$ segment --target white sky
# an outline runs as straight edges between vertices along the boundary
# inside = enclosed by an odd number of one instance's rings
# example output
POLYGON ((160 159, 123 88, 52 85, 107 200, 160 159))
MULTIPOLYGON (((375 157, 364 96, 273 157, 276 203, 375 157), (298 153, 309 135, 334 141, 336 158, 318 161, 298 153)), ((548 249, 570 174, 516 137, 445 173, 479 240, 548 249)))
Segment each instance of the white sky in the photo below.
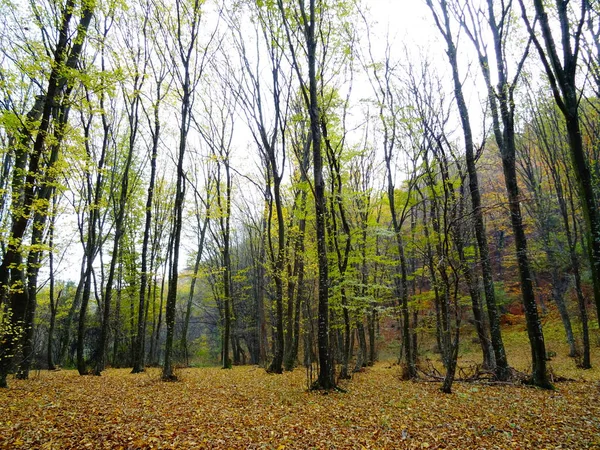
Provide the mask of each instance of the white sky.
POLYGON ((429 43, 435 35, 431 20, 431 14, 424 0, 366 0, 366 3, 371 10, 373 17, 383 26, 388 25, 391 37, 396 33, 400 41, 406 38, 416 43, 425 44, 429 43))

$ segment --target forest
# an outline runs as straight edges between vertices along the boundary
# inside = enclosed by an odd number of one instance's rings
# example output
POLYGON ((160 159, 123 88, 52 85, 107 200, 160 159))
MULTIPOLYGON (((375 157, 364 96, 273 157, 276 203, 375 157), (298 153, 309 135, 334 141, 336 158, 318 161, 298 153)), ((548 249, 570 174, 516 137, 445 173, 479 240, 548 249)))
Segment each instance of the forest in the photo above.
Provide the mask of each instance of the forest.
MULTIPOLYGON (((257 429, 250 410, 235 430, 252 430, 243 436, 195 431, 198 441, 176 441, 192 424, 179 421, 177 433, 167 434, 165 408, 160 436, 149 429, 128 438, 115 428, 102 439, 42 441, 8 421, 0 422, 0 447, 95 448, 283 448, 287 447, 410 448, 480 447, 482 441, 459 441, 452 427, 430 436, 398 424, 395 412, 384 413, 399 389, 407 392, 393 407, 418 409, 415 399, 421 394, 433 423, 442 405, 476 412, 474 403, 496 401, 494 408, 534 412, 549 399, 563 398, 545 412, 581 428, 547 437, 554 424, 522 449, 553 443, 583 449, 600 443, 597 403, 598 366, 600 289, 600 4, 594 0, 421 0, 410 6, 384 0, 77 0, 0 1, 0 381, 3 417, 34 416, 35 405, 67 403, 66 394, 86 398, 95 412, 123 396, 137 405, 171 407, 181 420, 189 413, 168 399, 187 388, 224 406, 275 402, 280 408, 319 403, 320 431, 307 433, 311 413, 300 413, 294 425, 280 411, 277 432, 257 429), (343 441, 337 432, 324 441, 327 413, 361 407, 375 416, 368 440, 343 441), (569 398, 561 383, 573 383, 569 398), (356 404, 346 395, 361 392, 356 404)), ((525 423, 498 424, 490 417, 478 436, 504 448, 518 434, 529 436, 525 423)), ((110 413, 116 423, 132 412, 114 404, 110 413)), ((217 409, 206 423, 227 424, 228 417, 217 409)), ((343 428, 358 419, 329 418, 343 428)))

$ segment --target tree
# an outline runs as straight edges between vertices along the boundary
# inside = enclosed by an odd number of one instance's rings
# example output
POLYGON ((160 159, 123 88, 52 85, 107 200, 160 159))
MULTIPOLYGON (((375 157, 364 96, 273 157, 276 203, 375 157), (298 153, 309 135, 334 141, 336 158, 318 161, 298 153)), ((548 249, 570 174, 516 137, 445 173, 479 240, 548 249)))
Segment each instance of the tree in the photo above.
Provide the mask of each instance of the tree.
POLYGON ((222 351, 222 369, 228 369, 232 368, 230 353, 233 302, 232 295, 231 221, 233 180, 232 176, 231 157, 235 121, 234 114, 237 105, 236 100, 223 84, 218 98, 215 94, 208 100, 204 100, 204 110, 203 121, 196 124, 204 142, 209 148, 209 158, 216 163, 214 186, 214 218, 216 222, 216 229, 210 228, 213 237, 219 248, 219 257, 221 280, 221 296, 223 316, 222 351))
POLYGON ((582 43, 582 35, 586 19, 590 13, 591 2, 585 0, 580 3, 579 10, 572 6, 572 1, 556 0, 553 7, 540 0, 534 0, 534 18, 532 19, 523 1, 519 0, 523 19, 549 80, 555 101, 563 115, 569 140, 570 155, 577 185, 585 224, 588 256, 592 273, 592 278, 597 314, 600 319, 600 213, 594 188, 595 184, 583 143, 580 119, 580 93, 577 86, 579 61, 582 43), (552 27, 549 11, 558 21, 558 27, 552 27), (538 35, 536 29, 541 31, 541 39, 538 35), (560 46, 556 44, 559 39, 560 46), (562 56, 558 53, 562 50, 562 56))
POLYGON ((439 11, 435 8, 432 0, 427 0, 427 4, 431 10, 437 27, 445 42, 447 49, 446 53, 451 67, 454 93, 460 118, 464 141, 466 166, 469 179, 469 188, 473 213, 472 218, 475 231, 481 266, 487 310, 489 319, 491 339, 496 367, 494 373, 499 380, 506 380, 510 376, 508 363, 501 333, 498 308, 496 302, 493 276, 486 231, 483 214, 480 189, 476 164, 475 148, 468 108, 465 98, 459 68, 456 44, 452 32, 447 0, 439 0, 439 11))
MULTIPOLYGON (((369 61, 363 61, 363 67, 368 70, 372 70, 374 76, 369 78, 377 103, 378 113, 383 136, 383 143, 386 184, 386 191, 398 260, 396 264, 397 274, 394 281, 396 294, 399 298, 399 307, 402 319, 402 334, 403 348, 406 366, 406 377, 411 378, 417 377, 416 356, 410 343, 411 339, 409 309, 408 262, 406 255, 402 231, 403 226, 409 216, 411 198, 417 177, 416 168, 419 155, 406 155, 408 160, 407 168, 404 172, 408 177, 403 194, 398 200, 395 178, 397 171, 396 164, 399 158, 398 151, 402 141, 403 108, 405 104, 402 95, 394 81, 397 76, 397 65, 391 61, 389 39, 386 43, 384 64, 376 63, 369 40, 369 61)), ((411 146, 410 141, 407 146, 411 146)))
POLYGON ((196 286, 199 275, 200 266, 204 252, 206 234, 209 223, 210 216, 209 212, 211 208, 211 197, 212 183, 214 178, 210 168, 204 172, 205 187, 204 188, 204 196, 196 189, 197 181, 192 184, 194 191, 194 216, 196 220, 195 232, 197 240, 197 246, 189 294, 184 317, 180 343, 181 349, 186 365, 189 365, 189 352, 188 333, 194 297, 196 290, 196 286))
POLYGON ((377 200, 375 186, 377 168, 375 148, 370 145, 371 117, 367 109, 367 118, 364 129, 364 136, 362 144, 362 149, 350 164, 349 173, 349 184, 353 194, 350 210, 350 217, 354 222, 353 227, 359 231, 356 246, 356 252, 360 255, 354 265, 359 277, 355 293, 356 297, 356 311, 353 318, 355 322, 359 343, 354 372, 360 371, 364 366, 373 363, 375 346, 375 326, 374 322, 375 300, 370 287, 369 274, 372 270, 373 262, 373 216, 375 212, 374 204, 377 200), (367 319, 367 326, 370 336, 370 348, 367 347, 367 331, 364 324, 365 318, 367 319))
MULTIPOLYGON (((286 131, 291 90, 282 66, 283 56, 280 32, 278 32, 277 12, 265 5, 257 5, 256 9, 251 11, 255 21, 255 38, 258 51, 255 64, 251 64, 245 42, 246 36, 243 35, 239 17, 232 16, 232 30, 234 30, 234 42, 239 54, 241 70, 240 77, 233 76, 236 84, 242 88, 237 90, 239 102, 242 107, 265 168, 266 183, 265 190, 269 210, 267 225, 269 232, 272 228, 273 215, 276 221, 276 246, 272 245, 271 232, 267 233, 270 269, 275 285, 276 320, 275 333, 275 349, 272 361, 267 370, 272 373, 282 373, 285 349, 283 309, 284 299, 284 272, 286 248, 286 233, 281 186, 284 174, 286 158, 286 131), (261 75, 261 47, 265 48, 268 58, 267 64, 271 75, 270 79, 264 79, 261 75), (275 208, 273 212, 273 200, 275 208)), ((236 67, 232 67, 232 74, 238 71, 236 67)), ((288 333, 292 329, 288 322, 288 333)), ((235 87, 231 85, 230 90, 235 91, 235 87)))
POLYGON ((58 201, 56 196, 52 196, 52 210, 50 214, 50 220, 48 242, 49 250, 48 260, 49 258, 49 297, 50 319, 47 342, 47 358, 48 370, 55 370, 56 368, 54 356, 54 345, 53 347, 54 332, 56 324, 56 318, 60 301, 62 294, 62 287, 59 291, 57 296, 56 293, 55 267, 54 262, 54 235, 58 201))
MULTIPOLYGON (((23 255, 23 239, 30 224, 32 214, 36 216, 37 227, 32 235, 32 243, 38 248, 41 243, 43 226, 47 216, 47 208, 35 212, 34 203, 39 199, 47 204, 52 188, 50 181, 51 170, 57 159, 68 118, 69 107, 74 85, 69 78, 69 71, 76 72, 94 10, 95 2, 83 2, 78 6, 74 0, 67 0, 59 10, 56 22, 58 38, 51 51, 51 61, 46 84, 37 97, 29 113, 23 120, 18 139, 21 145, 17 146, 13 171, 13 198, 18 200, 18 204, 14 204, 9 239, 0 267, 0 302, 5 308, 10 298, 13 329, 20 326, 25 327, 25 352, 29 351, 36 299, 39 250, 35 250, 29 254, 26 275, 20 268, 23 255), (10 288, 18 282, 22 288, 15 291, 10 288)), ((4 358, 0 364, 0 387, 6 387, 6 378, 12 358, 4 358)), ((12 354, 14 339, 5 339, 3 354, 12 354)), ((21 369, 22 377, 28 377, 28 365, 31 355, 25 354, 26 365, 21 369)))
MULTIPOLYGON (((176 0, 174 17, 167 15, 165 37, 169 37, 168 44, 175 81, 174 84, 181 101, 180 108, 175 199, 173 210, 173 217, 172 240, 173 252, 171 260, 166 309, 166 318, 167 333, 165 347, 165 355, 162 373, 163 380, 176 380, 173 370, 172 354, 173 350, 175 314, 175 309, 177 297, 178 271, 185 188, 184 158, 188 144, 187 140, 193 118, 193 108, 196 89, 201 79, 208 56, 207 48, 201 48, 199 38, 203 13, 201 0, 176 0)), ((211 42, 216 34, 216 29, 210 37, 211 42)))
POLYGON ((498 14, 492 1, 488 0, 486 21, 492 34, 497 82, 497 88, 492 86, 490 61, 483 45, 478 22, 474 15, 473 10, 469 9, 473 25, 472 29, 465 27, 477 50, 481 69, 488 91, 488 99, 492 117, 493 133, 501 155, 505 183, 507 194, 512 228, 514 234, 522 297, 525 311, 533 365, 532 383, 538 387, 552 389, 546 368, 546 355, 544 338, 533 289, 532 276, 529 259, 527 241, 520 204, 521 200, 519 190, 516 166, 515 112, 514 91, 520 76, 522 68, 529 51, 529 42, 517 64, 513 80, 509 80, 508 63, 506 59, 507 37, 512 30, 512 24, 509 19, 512 5, 502 5, 498 14))
MULTIPOLYGON (((152 48, 158 57, 148 59, 154 82, 154 88, 151 109, 143 108, 151 135, 150 160, 150 178, 148 182, 145 211, 143 241, 141 252, 141 265, 137 331, 134 352, 132 373, 138 373, 144 371, 146 331, 148 308, 152 283, 151 276, 157 246, 152 246, 150 241, 152 233, 153 205, 155 198, 158 153, 161 134, 161 123, 160 114, 163 101, 169 90, 171 80, 165 62, 164 50, 160 45, 156 37, 157 30, 152 30, 153 44, 152 48), (148 253, 151 249, 150 264, 148 265, 148 253)), ((148 2, 145 6, 145 14, 147 18, 150 13, 150 6, 148 2)), ((155 216, 154 221, 159 221, 155 216)))
MULTIPOLYGON (((81 239, 84 246, 84 258, 82 264, 82 275, 79 289, 81 297, 80 301, 77 295, 72 308, 79 306, 79 313, 77 331, 77 368, 80 375, 88 375, 88 365, 85 359, 86 320, 89 302, 92 292, 92 280, 94 276, 94 263, 97 256, 102 250, 102 245, 107 236, 103 236, 102 227, 107 211, 103 211, 101 204, 104 199, 107 176, 104 172, 105 166, 108 160, 111 144, 111 139, 114 129, 114 117, 110 113, 108 95, 109 77, 101 77, 101 83, 96 106, 92 88, 84 85, 85 99, 84 108, 80 111, 87 162, 84 166, 85 202, 84 214, 88 211, 87 226, 87 233, 84 233, 84 224, 82 219, 80 226, 81 239), (94 119, 98 112, 97 104, 100 108, 99 112, 102 132, 100 148, 96 163, 96 153, 94 135, 94 119), (94 179, 93 169, 96 170, 94 179)), ((102 25, 102 36, 100 51, 100 72, 106 74, 106 38, 112 25, 114 16, 110 15, 104 18, 102 25)), ((93 58, 85 62, 92 67, 93 58)))
MULTIPOLYGON (((347 140, 349 132, 348 118, 355 70, 353 61, 356 36, 354 30, 349 26, 343 30, 349 35, 342 38, 348 42, 342 42, 346 49, 339 60, 344 87, 346 91, 345 98, 341 98, 341 93, 338 88, 328 88, 322 81, 319 94, 323 105, 323 112, 321 116, 321 128, 329 172, 330 192, 328 217, 330 224, 329 236, 335 254, 337 265, 337 277, 331 277, 335 283, 334 287, 339 291, 343 322, 343 340, 340 379, 349 379, 349 364, 352 350, 351 346, 350 289, 346 286, 349 284, 348 277, 349 262, 353 245, 353 232, 348 212, 348 201, 345 197, 344 186, 346 182, 344 162, 350 152, 347 140)), ((330 29, 329 36, 333 33, 330 29)))
MULTIPOLYGON (((456 268, 464 278, 471 300, 473 319, 483 356, 483 366, 488 369, 494 369, 494 357, 484 320, 476 272, 466 255, 465 245, 469 243, 468 232, 472 230, 471 224, 464 220, 464 213, 468 199, 465 196, 465 182, 466 174, 449 136, 447 129, 452 109, 446 103, 441 80, 432 70, 427 60, 418 71, 409 66, 408 70, 410 103, 415 106, 415 113, 422 126, 425 166, 425 183, 430 192, 428 197, 432 203, 432 225, 438 237, 437 252, 442 261, 449 261, 444 264, 435 264, 442 277, 444 288, 447 296, 452 287, 446 271, 453 275, 456 268), (455 248, 449 249, 448 233, 455 248), (451 259, 454 255, 449 250, 453 250, 458 261, 454 263, 451 259), (443 193, 439 201, 436 200, 438 190, 443 193), (440 206, 442 214, 435 213, 440 206), (439 236, 443 236, 443 241, 439 242, 439 236), (443 228, 440 228, 440 216, 443 228)), ((453 364, 449 326, 446 338, 447 343, 446 360, 453 364)), ((430 264, 429 270, 433 273, 433 265, 429 256, 430 264)), ((448 327, 450 319, 442 317, 448 327)), ((424 229, 427 230, 427 224, 423 223, 424 229)), ((434 292, 438 289, 434 282, 434 292)))
POLYGON ((136 148, 140 124, 141 92, 146 79, 146 73, 149 57, 145 44, 147 40, 147 16, 141 18, 142 24, 143 46, 135 45, 131 35, 124 34, 125 53, 134 66, 129 69, 132 73, 131 79, 131 86, 122 86, 123 98, 125 106, 128 124, 128 135, 125 159, 123 167, 119 197, 115 204, 115 214, 112 256, 111 260, 103 298, 103 310, 100 337, 95 354, 95 362, 94 375, 100 375, 105 365, 105 358, 108 342, 109 325, 113 288, 113 284, 122 237, 125 233, 126 224, 125 219, 126 208, 130 194, 130 174, 136 148))
MULTIPOLYGON (((560 230, 560 224, 555 215, 553 191, 543 191, 543 186, 547 184, 545 178, 544 157, 538 154, 535 142, 526 138, 516 140, 516 159, 517 169, 532 200, 524 204, 525 208, 533 218, 537 234, 540 238, 542 247, 546 257, 551 280, 551 294, 560 314, 569 347, 569 356, 574 357, 578 354, 570 318, 565 299, 565 294, 569 286, 570 276, 565 270, 564 253, 564 245, 558 238, 560 230)), ((559 183, 563 182, 559 179, 559 183)))
POLYGON ((322 23, 326 3, 322 0, 309 0, 308 5, 302 0, 298 0, 297 4, 286 6, 283 0, 278 0, 277 4, 281 13, 294 69, 297 76, 305 106, 309 112, 313 168, 313 190, 315 205, 318 272, 318 331, 319 375, 312 388, 328 390, 335 387, 333 364, 330 345, 329 312, 328 260, 327 255, 325 180, 323 174, 323 157, 321 149, 321 113, 318 96, 318 74, 322 75, 322 67, 318 67, 317 53, 319 32, 317 25, 322 23), (296 29, 301 30, 302 50, 295 45, 292 33, 296 29), (303 73, 302 64, 306 64, 307 73, 303 73), (299 23, 290 23, 293 17, 299 23))
POLYGON ((150 338, 149 364, 158 365, 160 358, 160 347, 161 331, 164 319, 164 297, 165 284, 169 276, 169 269, 171 265, 173 248, 172 243, 173 236, 171 215, 172 201, 175 190, 175 183, 163 177, 159 177, 155 186, 153 206, 153 223, 151 235, 152 239, 150 247, 150 268, 153 275, 152 283, 152 330, 150 338), (160 274, 160 290, 158 286, 159 272, 160 274), (157 296, 159 303, 157 308, 157 296), (158 271, 162 268, 162 273, 158 271))
MULTIPOLYGON (((293 174, 293 202, 289 222, 290 238, 287 274, 288 278, 288 297, 286 338, 284 364, 285 370, 292 370, 296 363, 299 348, 301 329, 300 324, 303 311, 308 311, 307 302, 306 264, 308 257, 306 253, 306 233, 308 209, 307 203, 309 191, 308 175, 310 168, 310 135, 307 130, 308 126, 306 114, 301 105, 302 99, 297 96, 291 108, 294 112, 289 140, 295 162, 293 174)), ((305 345, 305 359, 307 363, 311 358, 312 349, 305 345)), ((307 326, 304 334, 309 335, 307 326)))
MULTIPOLYGON (((558 207, 567 243, 569 257, 582 327, 583 352, 581 366, 586 369, 591 367, 590 352, 590 342, 587 307, 582 285, 582 280, 580 258, 577 251, 578 241, 578 227, 573 199, 573 192, 570 172, 571 166, 566 156, 568 151, 568 142, 564 137, 563 127, 556 107, 543 100, 535 101, 529 97, 530 123, 530 129, 536 145, 540 147, 539 155, 551 177, 553 189, 558 201, 558 207)), ((554 255, 550 256, 554 260, 554 255)))

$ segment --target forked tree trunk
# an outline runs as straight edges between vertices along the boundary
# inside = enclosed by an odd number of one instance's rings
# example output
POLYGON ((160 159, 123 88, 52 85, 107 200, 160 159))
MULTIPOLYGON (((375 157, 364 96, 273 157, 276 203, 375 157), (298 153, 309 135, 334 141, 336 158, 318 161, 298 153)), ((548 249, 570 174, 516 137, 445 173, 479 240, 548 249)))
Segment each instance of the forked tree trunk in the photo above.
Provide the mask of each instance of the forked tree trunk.
MULTIPOLYGON (((533 372, 532 377, 532 383, 537 386, 549 389, 553 388, 548 377, 546 366, 546 353, 543 332, 538 313, 532 281, 532 273, 530 268, 527 242, 520 205, 521 199, 519 191, 516 169, 516 156, 514 117, 514 100, 512 96, 514 84, 509 85, 504 60, 504 41, 501 35, 506 29, 500 29, 495 17, 493 1, 488 0, 488 22, 493 38, 498 80, 498 89, 494 90, 491 83, 489 66, 484 59, 479 58, 489 94, 489 101, 492 115, 494 134, 500 151, 508 199, 511 222, 514 236, 523 302, 532 357, 533 372)), ((502 17, 511 10, 502 10, 502 17)))
MULTIPOLYGON (((588 257, 590 265, 596 311, 600 321, 600 213, 594 188, 595 184, 583 143, 579 114, 580 95, 576 85, 580 42, 576 40, 572 45, 573 30, 570 30, 569 1, 556 1, 556 15, 560 23, 560 36, 563 61, 559 57, 545 3, 541 0, 533 0, 536 13, 536 20, 540 25, 545 51, 538 39, 534 30, 526 15, 526 9, 523 2, 519 0, 524 18, 549 78, 555 99, 565 119, 572 164, 577 183, 586 231, 588 257)), ((589 11, 591 2, 585 1, 581 3, 581 16, 576 27, 581 27, 589 11)), ((575 35, 576 39, 582 39, 579 28, 575 35)))
POLYGON ((463 91, 461 78, 458 69, 458 60, 456 46, 453 40, 450 25, 450 20, 446 0, 439 1, 443 17, 439 17, 435 11, 432 0, 427 0, 428 5, 432 11, 436 24, 446 43, 448 60, 451 66, 455 97, 460 117, 464 140, 467 171, 469 179, 469 188, 473 212, 472 217, 480 259, 486 304, 488 313, 492 345, 496 367, 494 372, 497 380, 506 380, 510 376, 510 372, 501 333, 498 307, 496 301, 494 284, 485 224, 483 218, 481 195, 475 161, 475 155, 473 138, 469 114, 463 91))

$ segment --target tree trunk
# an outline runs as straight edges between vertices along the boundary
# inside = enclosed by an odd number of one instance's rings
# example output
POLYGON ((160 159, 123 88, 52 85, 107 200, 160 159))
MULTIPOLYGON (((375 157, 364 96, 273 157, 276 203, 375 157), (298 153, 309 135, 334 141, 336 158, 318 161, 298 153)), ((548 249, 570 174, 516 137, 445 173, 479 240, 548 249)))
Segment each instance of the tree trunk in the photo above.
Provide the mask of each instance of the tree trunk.
MULTIPOLYGON (((464 277, 468 287, 471 303, 475 328, 482 352, 483 358, 483 369, 493 370, 495 366, 494 354, 491 343, 485 328, 484 315, 481 304, 480 292, 473 271, 465 257, 462 231, 459 226, 454 235, 455 247, 458 254, 460 266, 460 271, 464 277)), ((464 198, 461 193, 461 198, 460 215, 463 215, 462 199, 464 198)))
POLYGON ((459 347, 459 333, 460 329, 457 325, 455 332, 455 336, 454 341, 449 345, 451 346, 450 353, 449 361, 441 390, 444 393, 448 394, 452 393, 452 385, 454 381, 457 364, 458 353, 459 347))
MULTIPOLYGON (((446 41, 448 58, 451 66, 455 97, 457 102, 463 133, 465 148, 465 155, 473 213, 472 217, 480 259, 486 304, 488 312, 492 345, 496 364, 495 373, 496 378, 501 381, 509 379, 510 372, 502 338, 500 326, 499 314, 496 302, 494 285, 486 231, 483 215, 478 177, 475 161, 473 138, 467 104, 464 97, 461 78, 458 69, 458 61, 456 48, 452 36, 446 0, 439 0, 443 15, 442 20, 434 13, 434 17, 438 28, 446 41)), ((427 0, 428 6, 434 11, 432 0, 427 0)))
MULTIPOLYGON (((50 309, 50 320, 48 332, 47 351, 47 358, 48 370, 55 370, 56 368, 54 361, 54 334, 58 301, 60 299, 61 293, 59 292, 58 298, 56 298, 55 291, 55 285, 52 250, 50 250, 50 285, 49 289, 50 309)), ((52 248, 52 244, 50 244, 50 248, 52 248)))
POLYGON ((514 117, 514 101, 512 97, 513 85, 508 85, 506 68, 504 64, 504 45, 494 13, 492 0, 488 0, 489 26, 493 36, 498 80, 498 87, 497 91, 492 88, 489 65, 485 60, 480 58, 481 67, 489 94, 489 100, 493 123, 494 134, 501 154, 504 176, 508 199, 511 222, 514 236, 523 302, 532 357, 533 372, 532 377, 532 383, 537 386, 548 389, 552 388, 546 369, 546 355, 543 332, 538 314, 532 282, 532 273, 530 269, 527 242, 521 211, 519 190, 516 169, 516 156, 514 117))
POLYGON ((71 335, 73 320, 79 308, 85 279, 85 269, 87 265, 85 254, 82 260, 79 280, 71 306, 67 315, 60 339, 60 349, 58 359, 57 361, 58 365, 62 365, 66 364, 67 354, 71 345, 71 335))
POLYGON ((509 202, 509 207, 512 226, 515 239, 515 243, 523 300, 530 343, 533 367, 532 382, 537 386, 545 388, 551 388, 546 369, 546 356, 544 340, 541 324, 538 314, 532 282, 532 275, 529 266, 527 244, 520 207, 520 198, 518 188, 514 157, 514 152, 508 147, 502 153, 503 166, 506 186, 509 202))
MULTIPOLYGON (((293 265, 292 278, 295 282, 291 283, 293 295, 288 300, 289 302, 292 297, 295 301, 293 323, 293 331, 290 345, 286 347, 287 351, 285 357, 284 366, 285 370, 291 370, 295 364, 298 357, 300 334, 300 325, 303 301, 305 301, 305 288, 304 284, 305 268, 305 254, 306 216, 307 199, 308 195, 306 189, 302 188, 299 194, 300 198, 298 207, 293 210, 299 215, 298 222, 298 232, 294 246, 294 261, 293 265)), ((301 170, 300 183, 301 185, 307 182, 307 173, 309 168, 310 148, 310 139, 303 144, 303 151, 301 161, 301 170)))
MULTIPOLYGON (((123 264, 119 264, 119 267, 117 279, 117 292, 115 305, 114 318, 115 330, 113 338, 112 361, 113 367, 119 367, 119 351, 122 338, 121 339, 122 332, 120 324, 121 320, 121 308, 123 288, 123 264)), ((123 262, 123 248, 121 245, 120 249, 119 260, 123 262)))
MULTIPOLYGON (((274 153, 274 149, 271 148, 269 153, 270 159, 269 165, 273 179, 275 203, 277 219, 277 227, 278 245, 276 255, 271 255, 274 283, 275 281, 275 301, 276 305, 275 318, 276 322, 275 329, 275 349, 273 359, 267 372, 281 374, 283 371, 283 361, 285 349, 283 302, 284 293, 283 284, 283 271, 285 251, 285 229, 280 191, 280 186, 281 178, 278 173, 274 153)), ((288 310, 288 329, 291 333, 291 316, 288 310)), ((291 299, 288 299, 288 305, 292 306, 291 299)))
POLYGON ((178 278, 178 269, 181 233, 183 218, 183 206, 185 191, 184 157, 187 141, 187 133, 189 129, 190 102, 189 81, 188 69, 186 65, 185 83, 183 89, 184 93, 182 103, 182 116, 180 125, 179 148, 177 164, 177 174, 176 189, 173 216, 172 241, 172 252, 168 285, 165 320, 167 331, 165 345, 165 353, 161 378, 165 381, 172 381, 177 379, 174 373, 173 362, 173 348, 178 278))
MULTIPOLYGON (((88 220, 88 234, 84 250, 86 264, 81 303, 79 314, 77 341, 77 368, 80 375, 86 375, 88 371, 84 353, 85 349, 85 341, 86 318, 89 301, 91 294, 91 287, 93 272, 93 264, 98 251, 101 247, 100 230, 100 201, 103 195, 104 181, 103 171, 109 145, 111 127, 104 112, 105 93, 103 90, 100 94, 100 106, 102 110, 101 118, 102 122, 103 136, 100 157, 98 163, 95 184, 92 184, 92 176, 89 170, 86 174, 87 199, 90 210, 88 220)), ((91 162, 92 160, 91 139, 90 132, 92 112, 90 110, 90 119, 84 128, 86 153, 91 162)), ((101 64, 104 68, 104 59, 101 64)))
MULTIPOLYGON (((163 319, 164 295, 166 277, 165 276, 166 269, 163 273, 163 277, 161 282, 160 297, 159 307, 159 311, 155 334, 154 335, 154 352, 151 352, 151 360, 155 365, 159 365, 160 361, 160 338, 163 319)), ((168 251, 167 260, 170 264, 172 250, 169 250, 168 251)), ((170 249, 173 247, 168 247, 170 249)))
POLYGON ((377 336, 376 332, 377 314, 377 310, 373 304, 367 319, 368 323, 369 347, 367 364, 372 367, 377 360, 377 351, 376 340, 377 336))
POLYGON ((317 57, 316 50, 317 46, 316 27, 316 0, 309 0, 309 18, 305 23, 305 34, 307 50, 309 79, 309 101, 307 105, 309 112, 312 143, 315 206, 318 273, 318 346, 319 370, 318 379, 312 388, 329 390, 335 388, 333 360, 330 350, 329 310, 329 288, 326 234, 326 210, 325 187, 321 149, 320 110, 317 92, 318 87, 317 70, 317 57))
POLYGON ((153 109, 153 116, 152 120, 148 116, 148 122, 151 130, 152 140, 152 147, 150 159, 150 178, 147 191, 143 240, 141 254, 141 268, 139 297, 138 316, 137 337, 135 345, 132 373, 139 373, 144 371, 144 348, 146 329, 146 321, 143 313, 148 310, 146 292, 148 285, 148 272, 147 255, 150 242, 152 219, 152 208, 153 204, 156 179, 157 158, 161 128, 160 127, 160 104, 164 94, 161 94, 161 87, 163 79, 159 78, 157 81, 156 92, 156 103, 153 109))
MULTIPOLYGON (((176 190, 173 214, 172 243, 172 254, 170 268, 166 306, 165 322, 167 329, 165 345, 165 353, 161 378, 165 381, 173 381, 177 379, 174 373, 173 362, 173 348, 176 306, 177 296, 178 274, 179 252, 181 233, 183 218, 183 209, 185 177, 183 166, 187 137, 187 132, 189 128, 190 101, 188 87, 184 88, 184 97, 182 103, 182 117, 180 127, 179 152, 178 154, 177 173, 176 190)), ((186 85, 184 86, 189 86, 189 77, 186 70, 186 85)))
MULTIPOLYGON (((31 234, 31 247, 27 260, 27 304, 25 320, 26 327, 22 342, 23 358, 18 367, 17 378, 24 379, 28 378, 33 355, 34 318, 37 304, 38 276, 40 266, 41 248, 43 244, 45 227, 49 213, 49 206, 53 201, 55 190, 53 186, 55 178, 50 172, 58 161, 60 146, 64 136, 64 131, 68 117, 69 107, 63 106, 55 119, 55 129, 53 137, 53 142, 48 160, 49 171, 39 182, 40 186, 36 196, 43 206, 34 215, 31 234)), ((67 88, 65 96, 70 98, 71 88, 67 88)))
POLYGON ((109 269, 104 297, 104 301, 101 326, 101 334, 99 342, 95 352, 95 360, 94 375, 100 375, 105 366, 105 360, 108 343, 109 326, 113 287, 114 280, 117 262, 119 258, 121 239, 125 231, 125 212, 129 190, 129 174, 134 152, 137 126, 137 117, 134 118, 130 117, 130 141, 125 165, 123 170, 122 185, 115 219, 112 256, 109 269))
POLYGON ((259 343, 259 360, 261 365, 266 365, 267 360, 268 344, 267 323, 265 311, 265 258, 266 254, 265 243, 265 235, 267 228, 266 219, 263 219, 260 241, 259 256, 256 266, 257 280, 256 286, 257 306, 258 335, 259 343))
POLYGON ((560 275, 556 269, 552 276, 552 296, 557 306, 565 332, 566 339, 569 346, 569 357, 576 357, 578 352, 576 347, 570 318, 565 301, 564 295, 568 287, 568 280, 560 275))
POLYGON ((200 228, 200 233, 196 257, 192 276, 190 289, 184 320, 180 345, 186 365, 189 366, 189 354, 188 341, 187 337, 188 333, 189 323, 191 315, 191 311, 199 269, 204 247, 204 242, 209 220, 208 221, 208 213, 207 216, 204 220, 203 224, 200 228))
POLYGON ((360 371, 366 364, 367 352, 367 346, 365 328, 361 319, 356 322, 356 326, 358 337, 359 347, 357 352, 357 356, 355 366, 353 371, 356 372, 360 371))
MULTIPOLYGON (((579 112, 580 95, 576 85, 578 62, 578 50, 581 43, 577 41, 572 45, 572 34, 568 6, 568 2, 556 2, 557 9, 556 14, 560 22, 560 27, 563 61, 559 57, 546 10, 546 6, 542 0, 533 0, 536 13, 536 18, 539 22, 546 51, 542 48, 526 15, 526 10, 522 0, 520 0, 521 8, 529 30, 548 75, 556 102, 565 118, 572 164, 577 182, 586 231, 588 257, 590 264, 595 304, 598 317, 600 322, 600 215, 596 195, 594 191, 594 182, 588 159, 586 155, 581 134, 579 112)), ((590 2, 583 2, 581 10, 581 24, 590 7, 590 2)), ((577 30, 576 39, 582 39, 581 33, 577 30)))
POLYGON ((194 86, 198 83, 203 71, 201 66, 197 67, 193 66, 197 52, 198 38, 201 14, 201 4, 200 0, 194 0, 183 14, 180 1, 177 0, 177 15, 176 19, 178 24, 175 34, 179 59, 174 57, 172 62, 176 69, 181 91, 181 115, 179 125, 179 135, 176 180, 175 200, 173 212, 172 245, 172 256, 168 286, 165 320, 167 329, 165 345, 165 354, 162 373, 162 379, 166 381, 176 380, 173 368, 173 349, 178 280, 178 270, 181 234, 182 227, 186 177, 184 170, 184 162, 188 135, 191 125, 193 110, 194 86), (185 34, 190 38, 183 40, 181 34, 185 34), (187 30, 181 29, 184 24, 187 30))

